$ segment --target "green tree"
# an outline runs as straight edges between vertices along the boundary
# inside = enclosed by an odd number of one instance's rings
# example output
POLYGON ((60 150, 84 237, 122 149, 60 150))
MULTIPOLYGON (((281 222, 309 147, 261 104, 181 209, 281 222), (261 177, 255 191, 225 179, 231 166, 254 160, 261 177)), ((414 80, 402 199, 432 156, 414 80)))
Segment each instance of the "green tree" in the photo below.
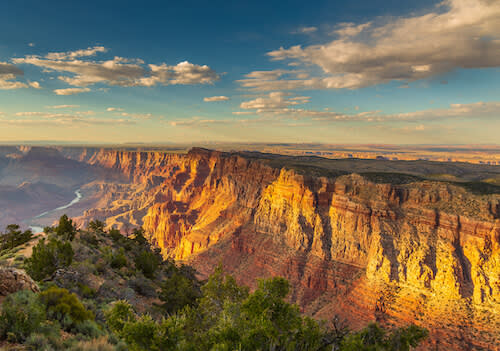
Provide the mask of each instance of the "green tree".
POLYGON ((143 246, 149 246, 149 244, 147 240, 144 235, 145 233, 144 229, 142 228, 137 228, 133 230, 133 239, 138 245, 143 246))
POLYGON ((408 327, 398 328, 389 333, 376 324, 372 323, 362 330, 358 332, 348 335, 342 342, 340 350, 343 351, 408 351, 415 347, 428 336, 428 332, 426 329, 413 325, 408 327))
POLYGON ((194 280, 182 274, 180 270, 174 267, 173 271, 169 277, 162 282, 161 286, 161 290, 159 294, 159 298, 163 303, 161 306, 163 310, 169 314, 172 314, 180 310, 186 306, 194 306, 198 298, 201 297, 201 292, 196 280, 194 280))
POLYGON ((74 239, 76 232, 76 227, 73 222, 71 218, 70 220, 66 214, 64 214, 64 215, 60 217, 59 224, 56 229, 56 234, 64 240, 68 240, 71 241, 74 239))
POLYGON ((21 231, 19 225, 15 224, 11 224, 6 227, 6 232, 0 235, 0 250, 7 250, 12 249, 27 242, 31 240, 33 236, 32 230, 21 231))
POLYGON ((124 237, 118 229, 112 228, 109 231, 109 235, 114 242, 118 242, 120 240, 124 238, 124 237))
POLYGON ((52 239, 47 244, 45 239, 41 239, 33 249, 32 256, 25 261, 25 269, 32 278, 39 281, 53 274, 57 269, 69 266, 73 260, 74 252, 70 243, 52 239))
POLYGON ((87 226, 87 229, 94 232, 100 233, 104 233, 105 229, 104 231, 105 224, 101 221, 96 219, 97 220, 90 221, 87 226))

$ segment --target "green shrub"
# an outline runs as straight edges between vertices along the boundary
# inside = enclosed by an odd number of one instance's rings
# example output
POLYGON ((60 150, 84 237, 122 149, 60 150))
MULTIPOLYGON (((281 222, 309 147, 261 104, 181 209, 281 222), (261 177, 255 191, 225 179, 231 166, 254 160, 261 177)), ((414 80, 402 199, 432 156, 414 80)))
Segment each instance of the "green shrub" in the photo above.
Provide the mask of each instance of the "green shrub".
POLYGON ((80 334, 91 339, 95 339, 99 337, 104 336, 104 332, 102 330, 96 322, 91 320, 86 320, 77 324, 76 324, 72 331, 73 332, 79 334, 80 334))
POLYGON ((97 248, 99 244, 99 241, 96 235, 92 233, 89 232, 85 232, 80 235, 81 240, 86 243, 92 247, 97 248))
POLYGON ((110 330, 120 335, 122 332, 125 324, 135 320, 135 315, 133 311, 132 306, 127 302, 123 300, 119 300, 114 302, 110 309, 106 310, 105 315, 106 323, 110 330))
POLYGON ((143 250, 136 256, 135 261, 136 268, 140 270, 147 278, 153 279, 156 271, 160 263, 160 258, 155 254, 148 250, 143 250))
POLYGON ((49 318, 57 320, 62 323, 63 327, 66 329, 73 327, 77 324, 87 320, 93 320, 94 316, 92 312, 87 310, 74 293, 70 293, 67 289, 55 287, 51 287, 48 289, 40 293, 39 298, 46 309, 47 315, 49 318))
POLYGON ((115 269, 119 269, 123 267, 127 266, 127 259, 126 257, 123 249, 121 249, 118 253, 114 254, 111 259, 110 262, 111 267, 115 269))
POLYGON ((25 343, 31 350, 44 351, 50 351, 61 350, 63 344, 59 341, 60 337, 55 337, 51 335, 47 335, 43 333, 35 333, 30 335, 27 339, 25 343))
POLYGON ((77 285, 79 291, 82 296, 86 298, 91 298, 95 296, 96 295, 96 291, 88 286, 82 283, 78 282, 77 285))
POLYGON ((146 278, 141 275, 138 275, 137 277, 129 280, 128 283, 131 288, 137 293, 143 296, 148 297, 153 297, 151 298, 157 297, 157 294, 156 289, 151 280, 150 280, 146 278))
POLYGON ((24 341, 29 335, 37 330, 42 322, 45 318, 45 312, 43 307, 37 299, 36 294, 30 291, 25 290, 9 295, 2 304, 2 311, 0 317, 0 335, 5 341, 8 337, 9 341, 18 342, 24 341))
POLYGON ((131 350, 136 351, 146 351, 151 350, 153 345, 155 344, 155 340, 157 337, 158 330, 158 326, 156 322, 148 315, 144 315, 135 321, 125 323, 122 333, 122 336, 129 346, 131 350))
POLYGON ((98 339, 97 339, 82 341, 78 342, 78 343, 70 348, 69 351, 115 351, 115 347, 111 344, 108 342, 107 338, 103 337, 102 337, 98 339))
POLYGON ((28 274, 34 279, 39 281, 53 274, 57 269, 69 266, 72 262, 74 254, 71 244, 68 242, 62 242, 58 240, 50 240, 47 244, 44 238, 38 242, 38 243, 33 249, 32 256, 25 260, 25 267, 28 274))

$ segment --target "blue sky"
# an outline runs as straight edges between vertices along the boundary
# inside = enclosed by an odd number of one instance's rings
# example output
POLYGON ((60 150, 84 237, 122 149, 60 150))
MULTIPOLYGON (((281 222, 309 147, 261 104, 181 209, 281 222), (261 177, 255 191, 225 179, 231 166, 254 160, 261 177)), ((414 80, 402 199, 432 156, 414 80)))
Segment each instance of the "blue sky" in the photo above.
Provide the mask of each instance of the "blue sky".
POLYGON ((192 1, 188 3, 159 1, 18 1, 3 2, 0 6, 0 141, 27 140, 56 140, 81 142, 197 142, 208 141, 366 143, 424 143, 429 144, 498 143, 500 125, 500 3, 491 0, 401 1, 253 1, 221 2, 192 1))

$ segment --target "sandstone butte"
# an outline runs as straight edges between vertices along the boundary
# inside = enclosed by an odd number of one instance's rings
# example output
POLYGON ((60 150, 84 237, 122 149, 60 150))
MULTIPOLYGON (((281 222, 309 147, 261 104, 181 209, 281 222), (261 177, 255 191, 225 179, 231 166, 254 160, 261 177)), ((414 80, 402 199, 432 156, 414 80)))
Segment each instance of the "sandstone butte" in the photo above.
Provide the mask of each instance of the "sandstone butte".
POLYGON ((132 152, 92 149, 64 149, 65 156, 114 171, 124 176, 120 182, 95 181, 82 188, 88 203, 94 206, 79 219, 82 224, 91 219, 106 220, 107 225, 118 225, 126 232, 130 226, 142 225, 151 241, 161 249, 163 255, 191 263, 205 276, 219 263, 240 282, 252 286, 258 277, 280 275, 290 280, 294 287, 291 298, 309 315, 326 320, 336 317, 347 322, 351 328, 359 328, 374 320, 388 327, 413 323, 429 328, 431 335, 423 350, 499 350, 500 336, 500 197, 474 195, 459 187, 444 183, 422 182, 401 185, 375 184, 354 173, 332 179, 303 176, 291 170, 273 168, 258 160, 196 148, 184 155, 158 152, 132 152))

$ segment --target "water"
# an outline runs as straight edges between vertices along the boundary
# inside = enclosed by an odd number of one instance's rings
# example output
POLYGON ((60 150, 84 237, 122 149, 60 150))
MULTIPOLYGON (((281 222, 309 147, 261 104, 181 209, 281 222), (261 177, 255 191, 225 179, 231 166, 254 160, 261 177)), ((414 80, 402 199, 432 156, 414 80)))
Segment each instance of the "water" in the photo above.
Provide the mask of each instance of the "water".
POLYGON ((36 224, 37 220, 38 219, 51 214, 58 211, 66 209, 72 206, 80 201, 83 197, 83 196, 80 189, 79 189, 75 191, 75 196, 76 196, 70 203, 42 213, 38 215, 27 220, 26 222, 30 228, 34 233, 38 233, 43 232, 43 227, 42 227, 36 224))

